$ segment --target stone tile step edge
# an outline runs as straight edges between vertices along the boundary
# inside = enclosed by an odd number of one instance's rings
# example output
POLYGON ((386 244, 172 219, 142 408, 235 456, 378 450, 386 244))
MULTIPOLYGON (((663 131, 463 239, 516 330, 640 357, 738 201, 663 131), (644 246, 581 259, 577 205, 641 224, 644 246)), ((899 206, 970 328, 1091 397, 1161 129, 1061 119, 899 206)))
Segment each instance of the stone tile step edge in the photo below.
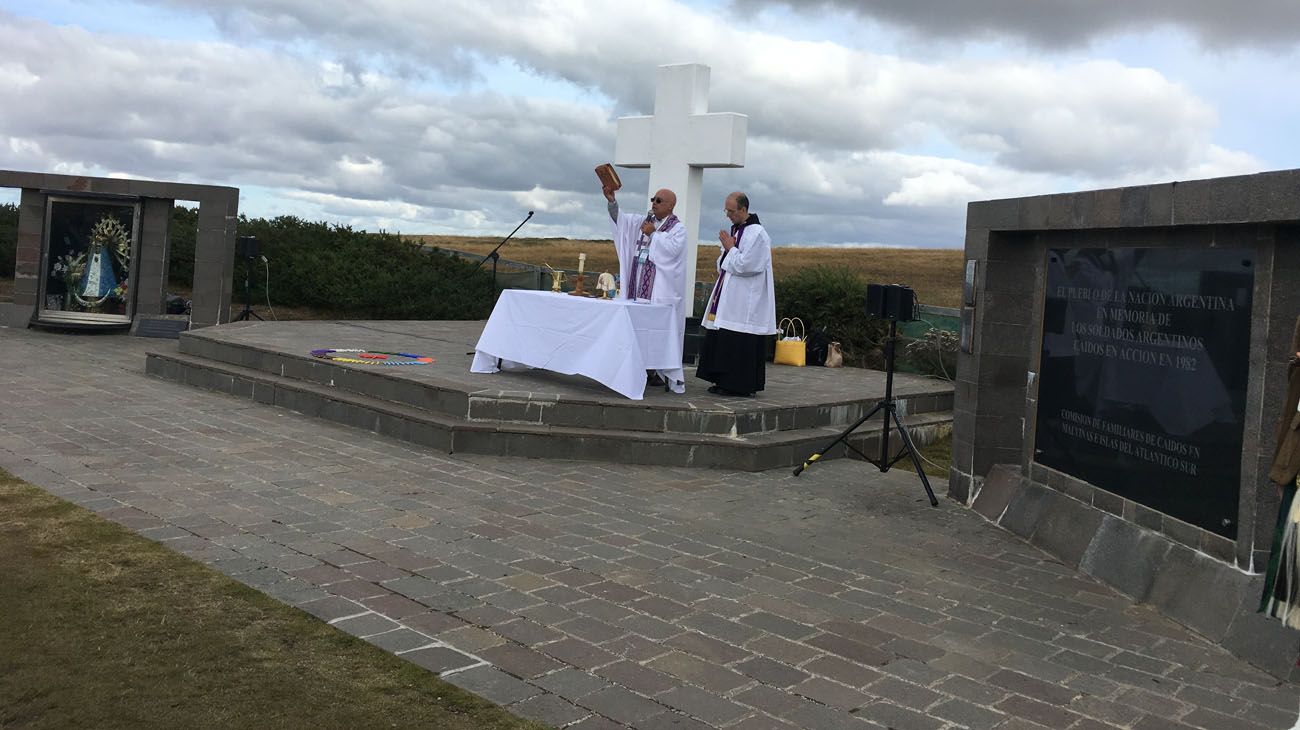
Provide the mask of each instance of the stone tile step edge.
MULTIPOLYGON (((178 358, 194 358, 213 367, 224 366, 323 386, 472 421, 533 423, 583 427, 590 423, 601 428, 673 433, 747 436, 770 431, 799 430, 819 426, 842 428, 853 422, 874 404, 867 399, 796 406, 768 404, 760 400, 739 403, 736 410, 725 406, 689 408, 617 398, 595 401, 506 389, 466 388, 465 384, 397 378, 383 373, 381 369, 358 369, 255 347, 207 339, 195 335, 181 341, 180 353, 159 353, 178 358)), ((902 411, 908 413, 945 412, 951 409, 952 386, 943 385, 932 391, 896 396, 902 411)))
MULTIPOLYGON (((555 458, 558 438, 575 447, 565 454, 581 460, 727 468, 751 471, 797 464, 838 435, 842 429, 823 427, 752 435, 740 438, 510 423, 492 423, 469 421, 237 366, 216 364, 202 359, 173 354, 149 353, 145 372, 167 380, 284 407, 303 414, 437 448, 450 453, 478 453, 555 458)), ((931 443, 952 421, 951 412, 911 415, 903 419, 919 445, 931 443)), ((880 430, 880 418, 874 418, 855 431, 850 442, 868 453, 880 430)), ((841 446, 821 458, 839 457, 846 450, 841 446)))

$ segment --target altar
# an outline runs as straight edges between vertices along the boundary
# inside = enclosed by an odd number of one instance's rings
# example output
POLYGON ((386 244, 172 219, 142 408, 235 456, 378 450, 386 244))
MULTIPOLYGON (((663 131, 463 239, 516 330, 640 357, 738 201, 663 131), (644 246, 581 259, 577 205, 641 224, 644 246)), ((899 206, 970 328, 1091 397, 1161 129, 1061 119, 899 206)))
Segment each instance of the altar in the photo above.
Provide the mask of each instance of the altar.
POLYGON ((495 373, 502 369, 535 368, 588 377, 633 400, 643 399, 647 370, 661 371, 669 380, 684 382, 681 338, 673 335, 680 329, 674 326, 672 306, 619 299, 606 300, 544 291, 503 290, 476 345, 471 373, 495 373))

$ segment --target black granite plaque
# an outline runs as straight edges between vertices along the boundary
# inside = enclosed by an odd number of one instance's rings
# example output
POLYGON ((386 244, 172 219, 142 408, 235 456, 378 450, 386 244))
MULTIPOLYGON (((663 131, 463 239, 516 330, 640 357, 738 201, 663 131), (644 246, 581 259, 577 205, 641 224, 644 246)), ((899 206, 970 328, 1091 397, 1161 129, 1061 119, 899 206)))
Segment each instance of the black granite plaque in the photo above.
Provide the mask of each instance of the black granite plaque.
POLYGON ((1244 249, 1112 248, 1108 249, 1049 249, 1034 460, 1161 512, 1235 540, 1254 275, 1254 251, 1244 249))

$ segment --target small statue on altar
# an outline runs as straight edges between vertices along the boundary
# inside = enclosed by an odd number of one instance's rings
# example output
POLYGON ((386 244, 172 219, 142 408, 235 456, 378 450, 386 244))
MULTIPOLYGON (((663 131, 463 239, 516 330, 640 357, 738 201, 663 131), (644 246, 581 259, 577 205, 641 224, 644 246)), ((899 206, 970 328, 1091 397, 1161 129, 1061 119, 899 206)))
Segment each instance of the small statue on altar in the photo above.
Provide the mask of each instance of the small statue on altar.
POLYGON ((616 289, 616 285, 614 276, 608 272, 604 272, 598 276, 597 283, 597 290, 602 294, 605 299, 609 299, 613 298, 616 289))

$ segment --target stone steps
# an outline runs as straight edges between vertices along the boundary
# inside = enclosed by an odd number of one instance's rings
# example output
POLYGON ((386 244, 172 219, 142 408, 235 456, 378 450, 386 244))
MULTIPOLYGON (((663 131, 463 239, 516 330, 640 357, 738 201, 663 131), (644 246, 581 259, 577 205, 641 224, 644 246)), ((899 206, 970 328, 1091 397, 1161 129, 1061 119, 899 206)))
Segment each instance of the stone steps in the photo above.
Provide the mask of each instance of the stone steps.
MULTIPOLYGON (((691 399, 672 398, 666 402, 633 401, 604 390, 597 396, 556 390, 513 390, 509 386, 484 388, 495 379, 477 375, 471 386, 464 379, 444 378, 409 368, 357 368, 267 346, 225 340, 211 330, 182 333, 178 350, 183 354, 407 405, 462 420, 684 434, 694 438, 699 435, 740 436, 824 427, 838 431, 862 417, 875 403, 874 399, 842 396, 812 397, 800 401, 777 403, 731 399, 724 403, 700 404, 691 399)), ((915 415, 952 410, 952 389, 945 383, 921 392, 895 392, 900 412, 915 415)), ((530 384, 548 376, 559 379, 566 377, 534 371, 530 384)))
MULTIPOLYGON (((873 406, 874 401, 766 408, 756 404, 750 411, 652 406, 622 399, 596 403, 516 391, 472 391, 428 380, 416 381, 391 376, 379 368, 351 368, 308 357, 216 342, 185 333, 179 353, 153 352, 147 355, 146 372, 161 378, 293 410, 316 418, 364 429, 446 452, 580 460, 757 471, 800 464, 873 406)), ((952 414, 946 410, 912 411, 911 405, 943 405, 944 394, 927 394, 897 401, 917 445, 932 443, 950 428, 952 414)), ((856 449, 875 455, 882 420, 878 415, 855 431, 848 440, 856 449)), ((821 458, 843 457, 849 451, 841 444, 821 458)), ((890 442, 902 442, 895 432, 890 442)))

